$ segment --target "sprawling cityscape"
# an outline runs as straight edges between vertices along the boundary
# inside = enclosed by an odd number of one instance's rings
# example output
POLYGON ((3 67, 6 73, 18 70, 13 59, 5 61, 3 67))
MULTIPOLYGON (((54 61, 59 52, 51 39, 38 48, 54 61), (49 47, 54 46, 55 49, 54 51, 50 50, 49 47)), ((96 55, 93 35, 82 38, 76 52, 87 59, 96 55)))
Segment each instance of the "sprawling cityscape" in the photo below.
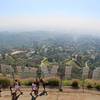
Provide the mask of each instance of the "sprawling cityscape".
POLYGON ((0 100, 100 100, 100 0, 0 0, 0 100))

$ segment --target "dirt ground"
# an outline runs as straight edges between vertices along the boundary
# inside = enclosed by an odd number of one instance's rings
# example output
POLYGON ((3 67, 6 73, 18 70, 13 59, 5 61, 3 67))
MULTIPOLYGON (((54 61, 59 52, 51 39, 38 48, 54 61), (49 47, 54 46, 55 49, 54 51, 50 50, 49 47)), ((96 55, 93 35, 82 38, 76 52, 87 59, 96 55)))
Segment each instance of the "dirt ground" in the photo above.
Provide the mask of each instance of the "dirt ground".
MULTIPOLYGON (((81 92, 83 91, 78 90, 74 90, 68 89, 63 92, 59 92, 55 89, 56 90, 49 90, 48 88, 48 93, 47 97, 46 95, 38 97, 36 100, 100 100, 100 92, 98 92, 92 91, 94 92, 85 91, 85 93, 81 92)), ((29 95, 30 91, 29 89, 25 89, 23 90, 24 94, 20 96, 19 100, 31 100, 31 96, 29 95)), ((11 98, 10 91, 6 90, 2 92, 2 97, 0 97, 0 100, 11 100, 11 98)))

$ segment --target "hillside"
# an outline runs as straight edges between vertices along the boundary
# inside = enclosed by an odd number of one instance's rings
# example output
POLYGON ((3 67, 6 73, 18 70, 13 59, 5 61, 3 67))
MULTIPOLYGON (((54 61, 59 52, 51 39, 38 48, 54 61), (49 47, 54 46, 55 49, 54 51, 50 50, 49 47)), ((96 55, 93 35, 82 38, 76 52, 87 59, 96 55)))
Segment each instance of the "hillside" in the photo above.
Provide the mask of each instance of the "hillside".
POLYGON ((21 65, 26 66, 24 65, 31 66, 38 66, 41 62, 41 60, 45 57, 47 57, 49 62, 56 62, 63 61, 66 59, 70 59, 74 57, 76 57, 81 66, 85 66, 85 62, 88 61, 88 64, 92 70, 93 69, 96 67, 99 67, 100 63, 100 38, 99 36, 85 35, 80 35, 66 34, 63 32, 58 32, 40 31, 34 31, 32 32, 0 32, 0 56, 1 54, 0 62, 3 63, 17 65, 21 65), (18 52, 20 51, 23 53, 19 54, 11 55, 15 52, 18 52), (5 56, 8 55, 7 57, 5 56), (10 61, 9 59, 10 56, 10 61))

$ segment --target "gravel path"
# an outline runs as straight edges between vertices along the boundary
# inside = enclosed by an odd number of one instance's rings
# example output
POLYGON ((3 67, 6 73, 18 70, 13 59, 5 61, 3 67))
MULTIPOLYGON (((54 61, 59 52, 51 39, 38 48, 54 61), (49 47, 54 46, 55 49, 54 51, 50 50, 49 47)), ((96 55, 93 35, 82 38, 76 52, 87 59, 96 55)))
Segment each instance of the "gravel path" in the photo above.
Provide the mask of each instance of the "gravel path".
MULTIPOLYGON (((52 91, 48 90, 49 91, 47 96, 44 96, 46 95, 37 98, 36 100, 100 100, 100 92, 94 92, 96 93, 92 92, 94 93, 90 92, 92 93, 87 93, 86 91, 86 93, 71 91, 73 90, 67 90, 67 92, 57 92, 56 88, 54 91, 50 90, 52 91)), ((22 96, 20 96, 19 100, 31 100, 31 95, 30 97, 29 92, 30 90, 25 89, 24 91, 23 89, 24 93, 22 96)), ((2 97, 0 97, 0 100, 11 100, 10 91, 3 91, 2 93, 2 97)))

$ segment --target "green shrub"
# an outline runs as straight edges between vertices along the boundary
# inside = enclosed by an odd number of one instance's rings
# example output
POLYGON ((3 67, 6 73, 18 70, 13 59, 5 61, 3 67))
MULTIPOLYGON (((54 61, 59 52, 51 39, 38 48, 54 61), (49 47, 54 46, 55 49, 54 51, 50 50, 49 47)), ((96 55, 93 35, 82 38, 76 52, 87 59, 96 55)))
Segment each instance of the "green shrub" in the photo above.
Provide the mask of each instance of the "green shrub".
POLYGON ((86 80, 85 83, 85 87, 86 85, 87 89, 92 89, 94 87, 95 81, 93 80, 86 80))
POLYGON ((2 88, 8 88, 10 85, 10 80, 6 78, 0 78, 0 84, 2 88))
POLYGON ((77 80, 72 81, 72 85, 71 83, 72 88, 78 89, 79 87, 79 81, 77 80))
POLYGON ((89 89, 92 89, 93 88, 92 84, 88 84, 86 87, 89 89))
POLYGON ((34 80, 23 80, 22 83, 22 85, 29 86, 31 86, 33 81, 34 80))
POLYGON ((32 85, 32 81, 27 81, 29 82, 25 82, 24 85, 27 86, 31 86, 32 85))
POLYGON ((51 87, 59 86, 59 79, 55 78, 51 78, 47 80, 47 85, 51 87))
POLYGON ((64 80, 63 83, 64 86, 71 86, 71 81, 69 80, 64 80))
POLYGON ((100 91, 100 84, 96 84, 95 89, 96 87, 96 90, 100 91))

